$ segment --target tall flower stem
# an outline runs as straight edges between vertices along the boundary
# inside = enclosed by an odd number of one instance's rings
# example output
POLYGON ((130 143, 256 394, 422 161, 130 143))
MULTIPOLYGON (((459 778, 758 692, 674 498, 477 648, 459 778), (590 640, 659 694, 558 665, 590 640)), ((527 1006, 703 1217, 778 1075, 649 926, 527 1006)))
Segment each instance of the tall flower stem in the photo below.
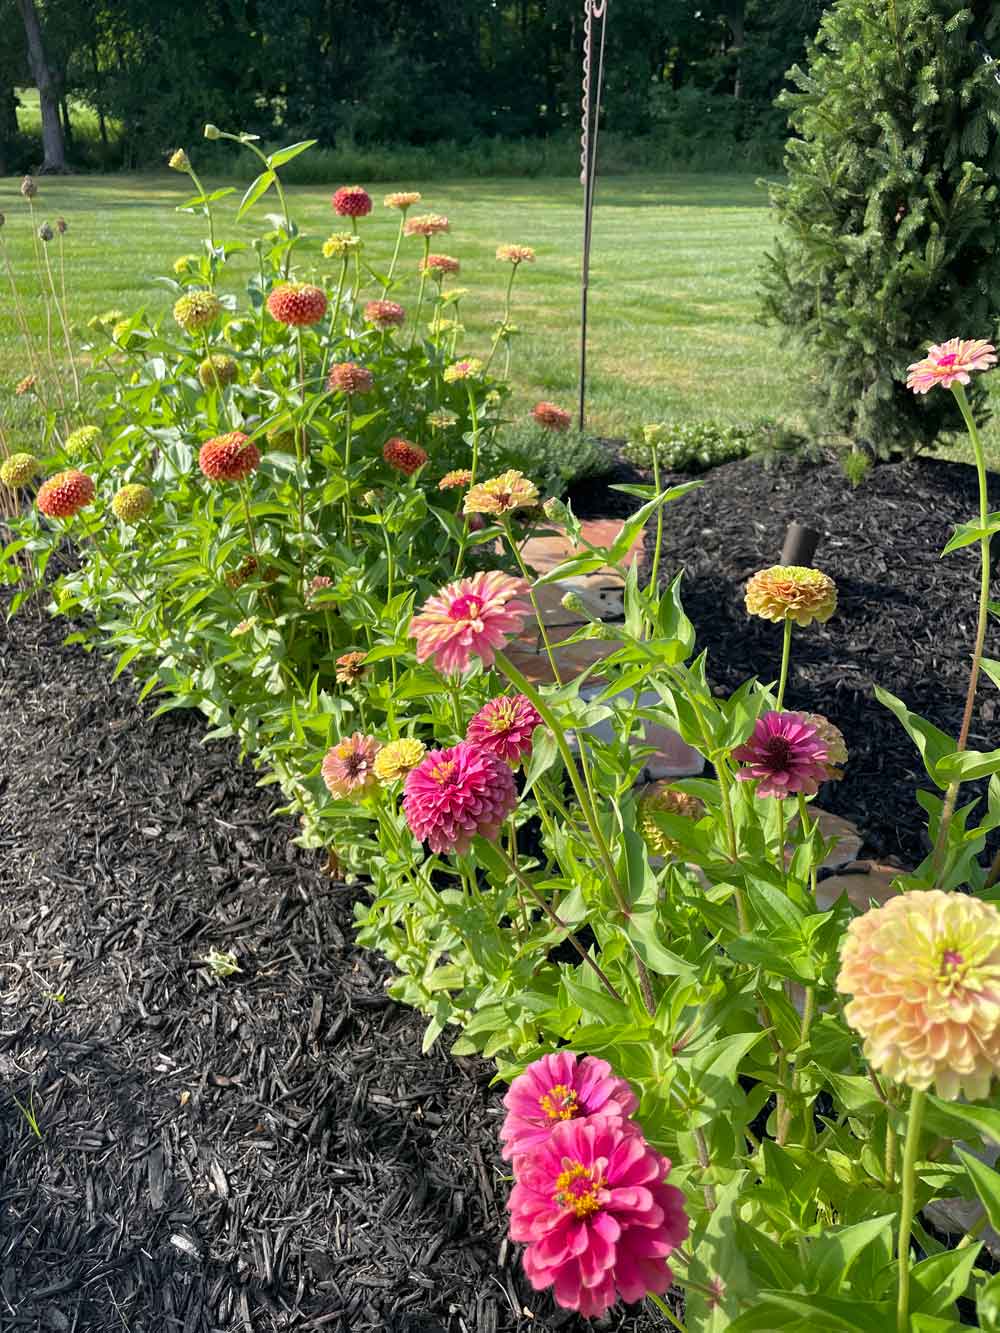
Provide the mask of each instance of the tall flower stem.
MULTIPOLYGON (((306 429, 301 421, 296 421, 294 432, 297 466, 297 501, 300 548, 299 555, 300 585, 301 596, 305 596, 306 533, 305 512, 305 492, 307 481, 308 449, 308 438, 306 429)), ((298 360, 299 386, 302 410, 305 408, 306 384, 302 326, 296 326, 296 337, 298 360)))
POLYGON ((791 643, 793 622, 787 616, 784 621, 782 655, 776 707, 776 711, 782 711, 790 661, 791 643))
POLYGON ((324 355, 323 370, 323 379, 325 383, 333 349, 336 327, 340 312, 348 262, 348 257, 346 253, 342 258, 341 267, 335 299, 332 307, 329 328, 328 344, 324 355))
POLYGON ((419 329, 419 325, 427 279, 427 261, 430 250, 430 237, 424 236, 424 255, 420 270, 420 282, 418 292, 418 298, 409 347, 412 351, 419 329))
POLYGON ((59 232, 59 245, 62 279, 62 294, 61 298, 57 287, 53 270, 49 258, 47 244, 43 248, 43 252, 48 279, 62 328, 75 392, 75 403, 80 404, 80 383, 75 360, 66 309, 65 292, 65 265, 62 233, 59 232))
MULTIPOLYGON (((501 338, 501 331, 506 330, 509 324, 512 289, 519 264, 514 262, 511 267, 511 272, 506 286, 504 313, 499 329, 492 341, 491 349, 483 370, 484 374, 488 371, 493 359, 501 338)), ((508 342, 508 357, 509 355, 509 340, 508 342)))
MULTIPOLYGON (((361 283, 360 243, 354 247, 355 267, 355 277, 354 300, 356 304, 359 299, 361 283)), ((351 215, 352 233, 356 239, 358 236, 357 218, 353 214, 351 215)))
POLYGON ((926 1093, 914 1090, 912 1094, 901 1171, 901 1197, 898 1254, 899 1271, 898 1278, 896 1333, 909 1333, 910 1241, 915 1212, 915 1170, 924 1110, 926 1102, 926 1093))
MULTIPOLYGON (((981 564, 980 595, 976 635, 962 720, 957 743, 957 753, 966 749, 973 714, 988 621, 991 565, 990 537, 987 533, 980 540, 981 564)), ((988 490, 985 460, 981 440, 962 384, 954 383, 951 387, 967 428, 973 448, 978 481, 980 526, 984 531, 988 526, 988 490)), ((940 888, 945 869, 948 832, 955 809, 960 783, 954 780, 948 787, 945 796, 933 856, 936 888, 940 888)))
POLYGON ((350 395, 347 395, 346 408, 346 433, 343 464, 345 491, 344 498, 345 538, 348 548, 352 547, 353 542, 352 527, 352 515, 350 470, 353 428, 353 415, 350 395))
POLYGON ((404 208, 401 212, 399 227, 397 233, 394 250, 392 258, 387 275, 387 292, 391 285, 397 263, 404 231, 406 216, 406 211, 404 208))
MULTIPOLYGON (((658 575, 662 549, 664 521, 664 507, 661 503, 657 510, 654 549, 648 591, 649 598, 655 596, 658 585, 658 575)), ((652 448, 652 458, 654 487, 657 497, 661 493, 659 445, 655 442, 652 448)))
MULTIPOLYGON (((242 501, 245 526, 248 540, 255 563, 258 575, 263 581, 264 575, 263 567, 261 563, 252 516, 248 484, 245 479, 238 482, 242 501)), ((273 618, 276 616, 275 607, 269 593, 263 592, 263 600, 273 618)))
POLYGON ((208 226, 210 247, 212 252, 212 270, 214 275, 215 249, 214 219, 210 203, 207 202, 206 192, 199 178, 189 163, 186 169, 196 189, 204 202, 203 207, 208 226))
POLYGON ((270 166, 266 155, 251 140, 244 136, 221 132, 219 137, 229 139, 247 148, 256 155, 263 165, 266 171, 270 171, 279 201, 285 225, 285 231, 289 243, 282 262, 283 277, 288 278, 291 259, 291 246, 293 242, 293 231, 285 194, 277 171, 270 166))
MULTIPOLYGON (((478 465, 480 434, 478 420, 478 408, 472 383, 467 383, 467 390, 469 402, 472 442, 472 453, 469 485, 469 490, 475 484, 478 465)), ((465 516, 459 539, 459 544, 453 576, 459 577, 462 569, 468 540, 469 520, 465 516)))

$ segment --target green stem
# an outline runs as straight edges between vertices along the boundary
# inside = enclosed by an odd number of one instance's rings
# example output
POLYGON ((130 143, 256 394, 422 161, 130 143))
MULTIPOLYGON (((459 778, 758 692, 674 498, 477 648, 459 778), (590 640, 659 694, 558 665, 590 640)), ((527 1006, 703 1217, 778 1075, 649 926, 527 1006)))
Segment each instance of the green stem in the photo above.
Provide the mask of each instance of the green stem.
POLYGON ((46 272, 53 299, 62 329, 72 376, 74 384, 75 401, 78 405, 80 401, 80 384, 73 353, 72 342, 65 312, 60 301, 56 284, 48 253, 47 242, 42 248, 46 272))
MULTIPOLYGON (((354 246, 355 270, 355 282, 354 295, 355 307, 359 299, 361 286, 361 275, 360 246, 354 246)), ((357 238, 358 234, 357 219, 353 214, 351 217, 352 231, 353 235, 357 238)))
POLYGON ((784 624, 782 654, 780 674, 776 706, 776 711, 782 711, 790 661, 791 640, 793 623, 790 618, 786 618, 784 624))
POLYGON ((250 149, 262 163, 265 169, 271 171, 275 187, 279 200, 285 224, 285 230, 289 243, 283 261, 283 276, 287 278, 289 273, 291 256, 291 244, 293 240, 292 227, 285 194, 277 171, 270 167, 266 155, 252 142, 238 135, 222 132, 219 137, 230 139, 250 149))
POLYGON ((897 1135, 891 1121, 891 1117, 887 1116, 884 1161, 885 1185, 887 1190, 891 1192, 894 1188, 895 1184, 896 1154, 897 1148, 897 1135))
MULTIPOLYGON (((210 246, 212 251, 211 262, 214 275, 215 249, 214 218, 210 204, 205 201, 203 208, 208 224, 210 246)), ((189 163, 187 170, 196 189, 204 201, 206 198, 206 192, 200 180, 194 170, 189 163)))
POLYGON ((898 1255, 899 1261, 896 1333, 908 1333, 909 1327, 910 1247, 911 1232, 915 1213, 915 1170, 926 1097, 926 1093, 914 1090, 912 1094, 902 1164, 901 1195, 898 1255))
POLYGON ((687 1333, 685 1325, 680 1322, 672 1312, 664 1300, 658 1296, 652 1293, 647 1293, 647 1299, 663 1314, 664 1314, 674 1329, 681 1333, 687 1333))
MULTIPOLYGON (((658 574, 661 556, 664 521, 663 512, 665 507, 661 504, 657 510, 656 531, 652 564, 647 596, 654 597, 658 586, 658 574)), ((658 497, 660 493, 660 471, 659 446, 654 444, 652 454, 654 487, 658 497)))
POLYGON ((350 470, 353 427, 353 416, 350 395, 347 395, 346 412, 347 419, 343 469, 344 473, 345 493, 344 499, 345 517, 345 537, 348 548, 352 547, 352 516, 350 470))
POLYGON ((336 294, 332 309, 329 328, 329 339, 324 358, 322 379, 325 384, 329 369, 330 359, 332 354, 336 327, 340 311, 348 261, 348 257, 345 253, 342 259, 341 268, 336 294))
POLYGON ((391 285, 399 255, 402 240, 404 233, 406 210, 402 210, 393 254, 387 276, 388 280, 386 292, 391 285))
POLYGON ((419 324, 427 278, 427 260, 430 250, 430 238, 424 236, 424 256, 420 272, 420 282, 418 292, 418 299, 409 347, 412 351, 419 329, 419 324))

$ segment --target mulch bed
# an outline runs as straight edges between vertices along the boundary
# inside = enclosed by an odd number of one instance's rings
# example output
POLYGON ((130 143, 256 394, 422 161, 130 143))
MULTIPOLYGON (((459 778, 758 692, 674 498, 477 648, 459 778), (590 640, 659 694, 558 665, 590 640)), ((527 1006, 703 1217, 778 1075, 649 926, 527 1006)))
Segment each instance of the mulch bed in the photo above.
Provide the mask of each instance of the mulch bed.
MULTIPOLYGON (((276 788, 260 789, 232 745, 202 746, 203 718, 175 711, 153 720, 128 679, 111 682, 109 663, 60 642, 71 626, 23 615, 0 630, 0 1286, 0 1329, 74 1333, 220 1333, 224 1331, 321 1330, 331 1333, 489 1333, 590 1327, 529 1290, 505 1233, 506 1170, 496 1151, 501 1092, 489 1088, 492 1068, 479 1060, 453 1059, 442 1042, 426 1057, 419 1052, 425 1020, 384 995, 389 966, 352 944, 352 891, 318 873, 319 856, 294 847, 295 824, 273 815, 276 788), (235 952, 243 973, 220 982, 199 961, 213 948, 235 952), (38 1114, 38 1139, 14 1100, 38 1114)), ((597 1327, 639 1333, 665 1326, 658 1318, 617 1313, 597 1327)))

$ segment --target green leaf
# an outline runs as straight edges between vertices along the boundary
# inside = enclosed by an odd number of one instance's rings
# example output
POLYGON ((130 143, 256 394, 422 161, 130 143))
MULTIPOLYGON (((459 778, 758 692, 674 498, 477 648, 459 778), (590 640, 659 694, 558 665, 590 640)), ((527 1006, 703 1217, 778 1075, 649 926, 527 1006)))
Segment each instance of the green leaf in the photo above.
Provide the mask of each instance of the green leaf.
POLYGON ((267 164, 272 170, 290 161, 314 145, 318 140, 308 140, 298 142, 277 151, 267 157, 267 164))
POLYGON ((943 1137, 958 1138, 984 1137, 1000 1145, 1000 1111, 977 1105, 946 1101, 928 1094, 925 1112, 926 1125, 929 1130, 943 1137))
POLYGON ((208 194, 202 194, 196 195, 176 207, 176 211, 189 211, 196 207, 211 203, 236 192, 234 187, 222 187, 208 194))
POLYGON ((276 179, 274 171, 268 169, 257 176, 247 189, 240 203, 237 215, 237 220, 241 219, 244 215, 266 192, 276 179))
POLYGON ((941 781, 938 772, 938 765, 944 757, 956 753, 956 743, 952 738, 929 722, 908 710, 901 700, 882 687, 876 686, 875 693, 880 702, 894 714, 903 726, 921 754, 926 770, 932 781, 944 790, 948 785, 948 780, 941 781))
POLYGON ((1000 1273, 990 1279, 979 1291, 977 1302, 977 1312, 981 1327, 987 1333, 1000 1333, 1000 1273))
POLYGON ((912 1298, 912 1311, 930 1315, 940 1315, 964 1295, 972 1278, 972 1272, 981 1247, 981 1243, 943 1252, 921 1261, 911 1270, 912 1298))
POLYGON ((986 1165, 973 1155, 956 1145, 956 1152, 964 1167, 986 1211, 990 1225, 995 1229, 1000 1229, 1000 1173, 986 1165))
POLYGON ((957 525, 953 534, 942 551, 942 557, 956 550, 970 545, 1000 531, 1000 511, 987 516, 987 523, 985 527, 981 526, 977 523, 967 523, 957 525))
MULTIPOLYGON (((759 1294, 759 1300, 772 1306, 808 1317, 824 1333, 888 1333, 894 1322, 894 1308, 889 1302, 875 1303, 817 1295, 806 1295, 773 1291, 764 1291, 759 1294)), ((741 1321, 737 1320, 730 1327, 730 1333, 741 1333, 741 1321)), ((747 1329, 761 1326, 751 1324, 742 1326, 747 1329)))
POLYGON ((1000 688, 1000 662, 985 657, 981 659, 982 669, 998 688, 1000 688))
POLYGON ((937 770, 941 777, 950 781, 970 781, 1000 773, 1000 749, 988 752, 969 750, 944 756, 938 763, 937 770))
MULTIPOLYGON (((567 971, 562 978, 562 983, 570 1000, 579 1007, 585 1015, 605 1024, 622 1024, 630 1021, 631 1013, 627 1006, 616 1000, 603 989, 597 990, 582 983, 578 975, 567 971)), ((581 969, 589 970, 581 959, 581 969)))
POLYGON ((645 504, 623 524, 611 546, 607 550, 607 564, 616 565, 623 561, 633 546, 646 523, 662 505, 683 496, 702 485, 699 481, 679 485, 668 489, 645 504))
POLYGON ((872 1244, 884 1233, 890 1231, 896 1214, 890 1213, 842 1227, 829 1227, 814 1241, 809 1250, 810 1279, 820 1291, 835 1294, 841 1290, 851 1266, 865 1248, 872 1244))

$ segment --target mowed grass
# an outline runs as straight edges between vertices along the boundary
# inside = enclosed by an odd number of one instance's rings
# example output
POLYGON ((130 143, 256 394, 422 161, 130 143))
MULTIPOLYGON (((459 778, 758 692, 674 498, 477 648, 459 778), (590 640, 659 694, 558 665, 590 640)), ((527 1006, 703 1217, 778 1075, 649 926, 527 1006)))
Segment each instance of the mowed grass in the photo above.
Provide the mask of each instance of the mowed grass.
MULTIPOLYGON (((801 369, 786 334, 757 324, 756 275, 773 236, 765 190, 747 176, 611 176, 599 181, 593 233, 586 425, 597 434, 621 435, 642 422, 713 417, 733 422, 768 415, 801 424, 801 369)), ((522 242, 537 249, 537 263, 521 267, 514 289, 513 317, 519 329, 511 358, 515 413, 525 413, 541 397, 572 409, 578 393, 582 190, 574 180, 479 181, 424 185, 421 208, 448 214, 451 234, 435 238, 433 249, 459 257, 463 268, 455 283, 470 289, 462 304, 463 354, 487 356, 491 330, 502 312, 508 268, 493 257, 499 242, 522 242)), ((169 272, 176 256, 197 249, 205 233, 203 218, 175 211, 191 193, 186 176, 162 175, 41 178, 34 222, 65 216, 68 299, 73 326, 83 329, 89 317, 111 307, 130 313, 141 306, 153 317, 166 312, 174 296, 154 279, 169 272)), ((15 179, 0 180, 0 209, 8 219, 2 235, 35 333, 46 333, 29 214, 15 179)), ((330 208, 330 186, 288 188, 291 212, 304 235, 297 252, 297 268, 302 276, 334 275, 338 266, 321 258, 320 244, 331 231, 346 229, 330 208)), ((0 420, 17 440, 27 424, 23 403, 10 395, 29 364, 8 300, 0 302, 0 420)), ((384 193, 421 184, 407 181, 372 188, 376 209, 360 223, 367 261, 384 273, 394 244, 398 214, 381 206, 384 193)), ((235 221, 239 191, 215 205, 218 237, 247 243, 267 228, 264 214, 278 206, 272 193, 241 222, 235 221)), ((404 240, 400 270, 406 283, 394 294, 413 314, 422 242, 404 240)), ((239 255, 227 271, 227 284, 236 290, 251 271, 250 253, 239 255)), ((367 295, 379 294, 372 280, 367 295)))

